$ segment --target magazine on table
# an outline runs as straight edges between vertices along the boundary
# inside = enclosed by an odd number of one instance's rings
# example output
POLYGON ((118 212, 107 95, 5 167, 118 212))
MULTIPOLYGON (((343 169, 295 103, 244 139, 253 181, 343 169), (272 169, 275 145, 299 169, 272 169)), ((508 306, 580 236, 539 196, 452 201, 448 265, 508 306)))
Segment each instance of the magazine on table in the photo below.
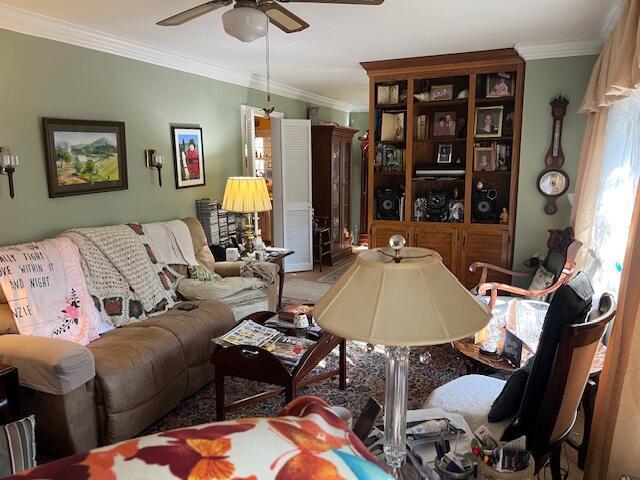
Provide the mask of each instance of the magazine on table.
POLYGON ((241 323, 225 334, 213 340, 217 344, 222 346, 245 345, 265 348, 278 358, 284 363, 290 366, 295 366, 306 352, 315 342, 305 338, 290 336, 284 334, 275 329, 261 325, 251 320, 246 320, 241 323))
POLYGON ((230 345, 245 345, 262 347, 277 336, 282 334, 276 330, 259 324, 251 320, 245 320, 224 335, 218 338, 223 344, 230 345))

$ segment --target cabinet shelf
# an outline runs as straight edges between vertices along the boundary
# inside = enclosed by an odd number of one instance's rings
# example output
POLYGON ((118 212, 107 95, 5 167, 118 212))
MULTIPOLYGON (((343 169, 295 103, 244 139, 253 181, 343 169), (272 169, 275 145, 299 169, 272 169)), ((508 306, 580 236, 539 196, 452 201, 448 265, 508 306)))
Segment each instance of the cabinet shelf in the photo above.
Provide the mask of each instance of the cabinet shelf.
POLYGON ((475 103, 480 106, 499 104, 513 103, 516 97, 510 96, 508 97, 483 98, 476 98, 475 103))
POLYGON ((441 137, 439 138, 433 138, 425 140, 414 140, 414 143, 420 144, 439 143, 462 143, 466 142, 466 138, 452 137, 441 137))
POLYGON ((388 104, 377 104, 375 108, 379 110, 406 110, 407 106, 407 102, 402 102, 404 103, 388 104))
POLYGON ((469 99, 465 98, 463 99, 440 100, 434 101, 418 101, 414 102, 414 108, 438 108, 456 106, 466 105, 469 99))

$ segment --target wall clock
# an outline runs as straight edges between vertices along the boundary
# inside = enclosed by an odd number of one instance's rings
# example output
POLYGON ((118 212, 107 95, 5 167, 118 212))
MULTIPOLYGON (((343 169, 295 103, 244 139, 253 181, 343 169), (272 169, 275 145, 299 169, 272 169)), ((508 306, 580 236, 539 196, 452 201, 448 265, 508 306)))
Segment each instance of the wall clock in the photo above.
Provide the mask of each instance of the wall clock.
POLYGON ((568 191, 570 184, 570 180, 568 174, 562 169, 565 159, 562 149, 561 142, 563 123, 569 101, 561 96, 550 102, 552 109, 551 114, 553 119, 552 134, 552 140, 545 158, 545 168, 538 177, 537 182, 537 187, 539 191, 546 199, 546 203, 544 209, 548 215, 552 215, 556 213, 558 209, 556 202, 557 198, 563 195, 568 191))

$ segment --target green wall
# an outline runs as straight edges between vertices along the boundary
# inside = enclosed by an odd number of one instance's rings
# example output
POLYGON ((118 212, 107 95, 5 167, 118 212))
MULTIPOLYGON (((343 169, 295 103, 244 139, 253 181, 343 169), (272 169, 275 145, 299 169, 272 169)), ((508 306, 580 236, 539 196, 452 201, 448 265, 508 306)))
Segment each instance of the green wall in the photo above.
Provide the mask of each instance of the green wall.
POLYGON ((522 262, 536 252, 546 254, 547 229, 567 227, 570 223, 571 207, 566 195, 558 200, 558 212, 551 216, 544 213, 545 200, 538 191, 536 186, 537 178, 544 165, 544 157, 551 141, 552 126, 550 101, 561 94, 570 101, 563 127, 562 145, 566 160, 564 168, 569 175, 571 182, 569 192, 574 192, 580 151, 586 122, 585 116, 577 114, 595 61, 597 56, 574 57, 529 61, 526 66, 520 171, 514 252, 514 269, 522 269, 522 262))
MULTIPOLYGON (((522 262, 536 252, 545 253, 549 229, 569 226, 571 208, 566 195, 558 201, 558 212, 551 217, 543 212, 545 201, 536 188, 537 178, 544 165, 544 158, 551 139, 551 118, 549 101, 561 94, 570 101, 564 123, 562 144, 566 159, 565 169, 569 174, 572 184, 568 192, 573 192, 577 171, 579 154, 586 121, 585 116, 576 114, 582 98, 597 56, 580 56, 576 57, 536 60, 527 62, 525 84, 521 155, 514 255, 514 268, 518 269, 522 267, 522 262)), ((359 205, 360 197, 360 155, 358 146, 358 152, 354 147, 354 205, 359 205)), ((368 113, 351 113, 351 126, 363 132, 368 128, 368 113)), ((359 224, 359 212, 355 212, 354 225, 359 224)))
POLYGON ((359 227, 360 221, 361 191, 362 191, 361 180, 362 154, 358 138, 362 136, 369 127, 369 112, 352 112, 350 116, 350 122, 349 124, 351 128, 358 129, 358 133, 354 137, 354 142, 352 148, 352 203, 353 207, 352 212, 352 224, 355 232, 356 227, 359 233, 360 231, 359 227))
MULTIPOLYGON (((40 239, 74 226, 96 226, 130 221, 143 222, 195 215, 195 199, 206 197, 221 199, 227 176, 242 174, 240 112, 241 104, 260 106, 265 103, 265 94, 259 91, 74 46, 0 30, 0 57, 7 68, 0 75, 0 145, 10 146, 21 159, 15 177, 16 199, 10 200, 6 177, 0 177, 0 245, 40 239), (122 121, 126 122, 129 190, 53 199, 48 198, 40 117, 54 117, 122 121), (170 124, 197 124, 203 127, 206 186, 179 190, 175 189, 170 140, 170 124), (157 173, 145 168, 143 150, 154 147, 164 154, 169 164, 163 169, 163 188, 157 187, 157 173)), ((307 118, 307 103, 276 96, 273 103, 288 118, 307 118)), ((321 107, 320 120, 336 120, 345 126, 349 120, 348 113, 321 107)))

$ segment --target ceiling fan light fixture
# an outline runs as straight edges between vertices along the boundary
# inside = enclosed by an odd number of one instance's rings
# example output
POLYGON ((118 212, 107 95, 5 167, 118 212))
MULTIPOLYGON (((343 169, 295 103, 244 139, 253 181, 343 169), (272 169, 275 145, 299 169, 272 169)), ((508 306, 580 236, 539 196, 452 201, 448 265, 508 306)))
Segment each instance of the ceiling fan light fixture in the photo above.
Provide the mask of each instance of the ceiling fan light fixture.
POLYGON ((267 31, 268 19, 267 15, 257 8, 245 7, 236 7, 224 13, 222 19, 225 32, 243 42, 251 42, 265 35, 267 31))

